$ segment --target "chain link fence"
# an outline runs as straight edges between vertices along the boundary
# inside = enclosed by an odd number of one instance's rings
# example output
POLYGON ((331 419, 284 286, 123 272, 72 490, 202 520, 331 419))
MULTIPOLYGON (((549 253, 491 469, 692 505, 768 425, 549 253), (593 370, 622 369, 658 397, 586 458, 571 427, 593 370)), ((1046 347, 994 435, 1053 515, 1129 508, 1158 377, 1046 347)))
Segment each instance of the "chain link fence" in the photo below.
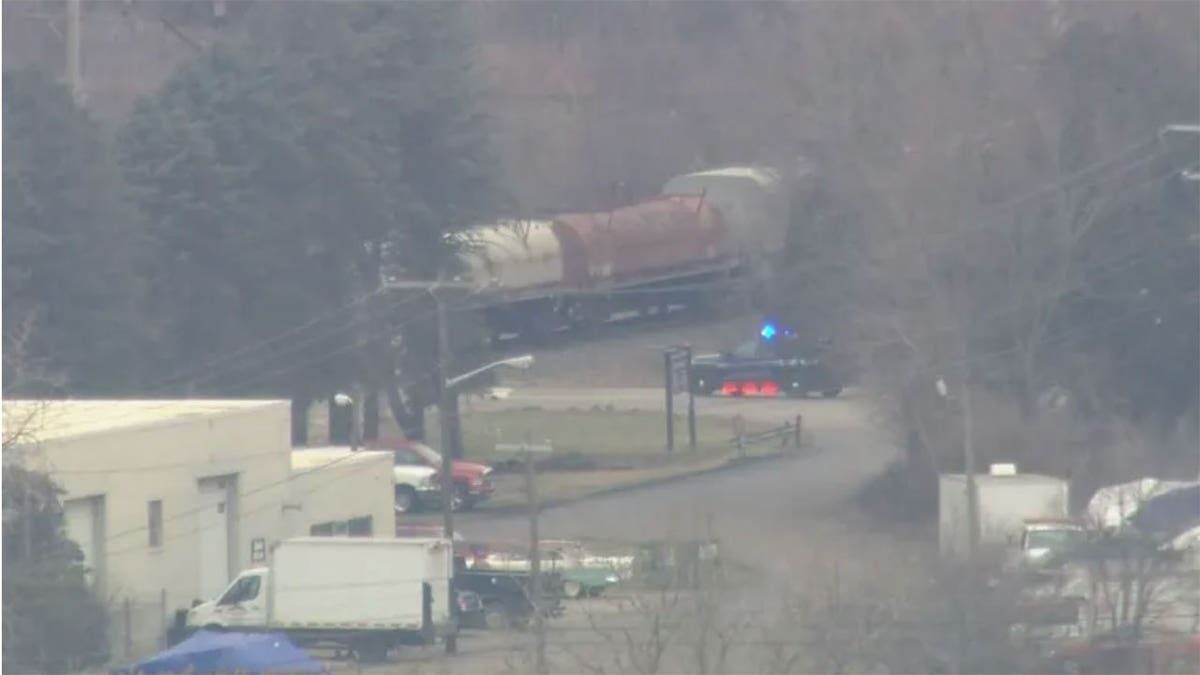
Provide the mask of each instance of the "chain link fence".
POLYGON ((111 648, 111 663, 116 664, 128 664, 158 652, 167 647, 167 634, 174 620, 174 611, 168 603, 166 590, 154 595, 136 595, 115 599, 109 605, 109 632, 111 648))

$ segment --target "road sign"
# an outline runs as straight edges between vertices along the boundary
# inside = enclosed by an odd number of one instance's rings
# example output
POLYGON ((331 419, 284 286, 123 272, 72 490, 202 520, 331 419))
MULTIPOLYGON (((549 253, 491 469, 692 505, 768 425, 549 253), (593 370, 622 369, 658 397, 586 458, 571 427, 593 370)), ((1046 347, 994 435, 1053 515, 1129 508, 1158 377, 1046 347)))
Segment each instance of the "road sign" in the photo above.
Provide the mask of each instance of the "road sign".
POLYGON ((553 449, 550 442, 548 441, 542 444, 522 443, 497 443, 494 448, 497 453, 520 453, 543 454, 551 453, 553 449))
POLYGON ((676 394, 687 393, 690 385, 688 374, 690 358, 690 350, 686 348, 672 347, 667 350, 667 359, 669 364, 671 393, 676 394))
POLYGON ((696 445, 694 395, 691 389, 691 370, 692 350, 689 345, 668 347, 664 352, 664 372, 667 451, 674 451, 674 397, 679 394, 688 394, 688 418, 689 446, 694 449, 696 445))

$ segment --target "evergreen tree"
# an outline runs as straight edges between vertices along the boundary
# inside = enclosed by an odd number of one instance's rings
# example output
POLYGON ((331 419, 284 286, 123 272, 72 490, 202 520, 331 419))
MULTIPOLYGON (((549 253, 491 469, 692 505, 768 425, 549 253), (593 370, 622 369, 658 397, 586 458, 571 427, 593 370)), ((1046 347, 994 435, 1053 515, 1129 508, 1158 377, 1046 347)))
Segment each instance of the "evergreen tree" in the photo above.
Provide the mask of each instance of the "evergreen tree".
POLYGON ((4 253, 3 328, 6 339, 22 333, 25 325, 35 326, 30 357, 47 362, 47 367, 64 375, 67 391, 78 394, 118 394, 132 391, 145 371, 144 355, 154 329, 143 308, 144 286, 142 281, 145 241, 138 216, 129 203, 125 186, 100 126, 73 102, 67 89, 38 71, 4 72, 4 253))
POLYGON ((109 650, 107 633, 108 619, 105 607, 89 588, 79 548, 64 536, 62 509, 58 497, 60 491, 46 475, 6 465, 3 472, 3 535, 4 557, 3 580, 3 669, 7 672, 66 673, 103 665, 108 661, 109 650))
POLYGON ((140 103, 120 137, 121 158, 156 241, 152 305, 168 320, 165 339, 170 358, 168 384, 227 394, 286 391, 321 368, 295 368, 342 341, 339 325, 326 323, 291 340, 273 340, 267 349, 244 351, 245 347, 269 339, 326 311, 345 294, 337 287, 345 275, 319 229, 325 226, 324 188, 318 181, 316 162, 305 145, 303 118, 287 99, 279 73, 252 53, 221 45, 176 76, 159 94, 140 103))
POLYGON ((489 147, 487 120, 479 113, 467 44, 452 6, 436 4, 360 3, 265 3, 252 11, 243 47, 220 46, 138 107, 122 137, 123 160, 159 243, 155 304, 170 318, 169 340, 177 366, 223 360, 219 373, 206 368, 198 387, 286 393, 301 399, 325 394, 353 379, 373 391, 386 387, 396 420, 419 435, 420 411, 429 401, 432 320, 416 321, 420 305, 406 301, 407 316, 397 316, 392 302, 378 295, 234 361, 221 356, 321 317, 377 289, 384 267, 416 279, 434 279, 440 271, 454 273, 452 230, 490 217, 497 202, 495 162, 489 147), (405 348, 397 355, 393 338, 403 323, 405 348), (399 395, 396 366, 405 371, 406 398, 399 395))

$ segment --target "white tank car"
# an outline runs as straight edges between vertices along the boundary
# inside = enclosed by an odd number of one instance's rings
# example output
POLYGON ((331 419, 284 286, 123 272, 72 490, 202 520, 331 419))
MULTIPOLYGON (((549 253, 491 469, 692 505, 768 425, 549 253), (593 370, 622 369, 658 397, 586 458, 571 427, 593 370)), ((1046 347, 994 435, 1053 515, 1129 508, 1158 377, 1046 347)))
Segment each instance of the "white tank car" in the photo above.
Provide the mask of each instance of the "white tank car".
POLYGON ((462 232, 463 246, 459 254, 469 276, 476 285, 487 292, 505 296, 537 295, 541 291, 560 286, 564 277, 562 251, 551 220, 503 220, 490 224, 476 226, 462 232))
POLYGON ((782 173, 774 168, 755 166, 734 166, 708 170, 677 176, 668 181, 661 190, 664 195, 694 195, 704 193, 705 199, 719 207, 726 224, 736 241, 736 247, 742 259, 762 257, 781 250, 785 246, 789 217, 790 198, 782 173))

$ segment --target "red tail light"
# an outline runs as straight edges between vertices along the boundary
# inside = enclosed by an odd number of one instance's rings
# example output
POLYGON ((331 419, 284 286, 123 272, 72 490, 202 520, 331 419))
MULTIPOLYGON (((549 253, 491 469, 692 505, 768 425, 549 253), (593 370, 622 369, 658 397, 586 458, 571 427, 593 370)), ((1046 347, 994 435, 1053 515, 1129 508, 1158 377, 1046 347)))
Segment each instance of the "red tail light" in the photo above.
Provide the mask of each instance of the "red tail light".
POLYGON ((741 393, 738 383, 734 382, 725 382, 722 386, 722 394, 730 396, 735 396, 741 393))
POLYGON ((767 381, 762 383, 761 387, 759 389, 760 393, 765 396, 774 396, 778 395, 780 388, 776 382, 771 381, 767 381))
POLYGON ((754 395, 759 393, 759 386, 757 382, 749 381, 741 383, 741 387, 742 393, 746 395, 754 395))

